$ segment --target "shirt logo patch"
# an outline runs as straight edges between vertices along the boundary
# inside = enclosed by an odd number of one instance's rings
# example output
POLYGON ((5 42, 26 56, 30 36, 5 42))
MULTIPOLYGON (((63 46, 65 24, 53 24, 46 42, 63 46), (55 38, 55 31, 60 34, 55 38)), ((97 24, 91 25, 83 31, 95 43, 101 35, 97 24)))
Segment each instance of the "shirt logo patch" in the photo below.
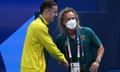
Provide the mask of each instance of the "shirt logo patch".
POLYGON ((81 35, 81 40, 84 41, 85 41, 85 35, 81 35))

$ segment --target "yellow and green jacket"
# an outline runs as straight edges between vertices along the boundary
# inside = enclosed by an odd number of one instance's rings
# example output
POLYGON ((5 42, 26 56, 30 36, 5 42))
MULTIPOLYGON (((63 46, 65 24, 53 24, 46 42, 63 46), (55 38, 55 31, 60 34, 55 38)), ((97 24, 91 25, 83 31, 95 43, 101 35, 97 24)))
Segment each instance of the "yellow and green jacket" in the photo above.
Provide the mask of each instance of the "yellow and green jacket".
POLYGON ((22 55, 21 60, 21 72, 45 72, 46 70, 46 64, 45 60, 44 49, 52 56, 57 60, 63 62, 67 61, 66 60, 64 56, 59 50, 53 41, 48 31, 48 26, 47 28, 48 23, 41 15, 41 18, 39 18, 39 17, 32 22, 28 28, 26 37, 25 41, 22 55))

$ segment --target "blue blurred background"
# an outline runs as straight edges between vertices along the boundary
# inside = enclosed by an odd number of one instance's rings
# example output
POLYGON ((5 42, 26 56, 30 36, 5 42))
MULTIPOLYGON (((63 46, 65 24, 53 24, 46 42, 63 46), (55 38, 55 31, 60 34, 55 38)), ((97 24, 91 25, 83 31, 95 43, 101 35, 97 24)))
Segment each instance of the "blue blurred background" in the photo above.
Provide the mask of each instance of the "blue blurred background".
MULTIPOLYGON (((80 19, 81 25, 85 26, 89 26, 94 29, 94 30, 96 33, 100 38, 104 45, 105 49, 105 53, 103 59, 101 63, 100 70, 99 72, 120 72, 120 55, 120 30, 119 31, 120 24, 120 7, 120 1, 118 0, 55 0, 58 2, 59 10, 60 11, 65 7, 72 7, 77 10, 80 19)), ((39 10, 39 6, 43 0, 0 0, 0 72, 20 72, 20 61, 22 50, 23 45, 27 27, 32 20, 34 20, 34 13, 39 10)), ((66 72, 66 69, 58 64, 56 60, 55 60, 50 56, 49 55, 47 70, 47 72, 66 72)), ((55 21, 49 26, 51 35, 52 35, 54 40, 59 31, 57 28, 57 19, 55 19, 55 21)))

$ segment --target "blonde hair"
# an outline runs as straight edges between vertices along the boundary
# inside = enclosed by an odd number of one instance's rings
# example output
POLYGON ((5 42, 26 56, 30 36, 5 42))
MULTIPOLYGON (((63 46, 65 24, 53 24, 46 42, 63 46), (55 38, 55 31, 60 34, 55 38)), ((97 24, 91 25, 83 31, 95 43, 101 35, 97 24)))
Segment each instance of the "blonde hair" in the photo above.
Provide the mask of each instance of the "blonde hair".
POLYGON ((61 11, 59 16, 58 19, 58 27, 59 27, 61 32, 65 32, 66 29, 63 23, 65 14, 69 12, 73 12, 75 15, 77 23, 77 27, 80 27, 79 23, 80 25, 80 23, 77 12, 72 8, 68 7, 65 8, 61 11))

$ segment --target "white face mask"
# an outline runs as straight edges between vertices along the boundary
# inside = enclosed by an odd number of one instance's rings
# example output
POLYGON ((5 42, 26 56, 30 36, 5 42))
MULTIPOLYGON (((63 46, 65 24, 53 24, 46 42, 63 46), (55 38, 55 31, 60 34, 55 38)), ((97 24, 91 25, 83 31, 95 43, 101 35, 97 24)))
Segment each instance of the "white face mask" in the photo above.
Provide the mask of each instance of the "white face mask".
POLYGON ((76 28, 77 23, 75 19, 72 19, 68 21, 65 25, 67 28, 72 30, 76 28))

